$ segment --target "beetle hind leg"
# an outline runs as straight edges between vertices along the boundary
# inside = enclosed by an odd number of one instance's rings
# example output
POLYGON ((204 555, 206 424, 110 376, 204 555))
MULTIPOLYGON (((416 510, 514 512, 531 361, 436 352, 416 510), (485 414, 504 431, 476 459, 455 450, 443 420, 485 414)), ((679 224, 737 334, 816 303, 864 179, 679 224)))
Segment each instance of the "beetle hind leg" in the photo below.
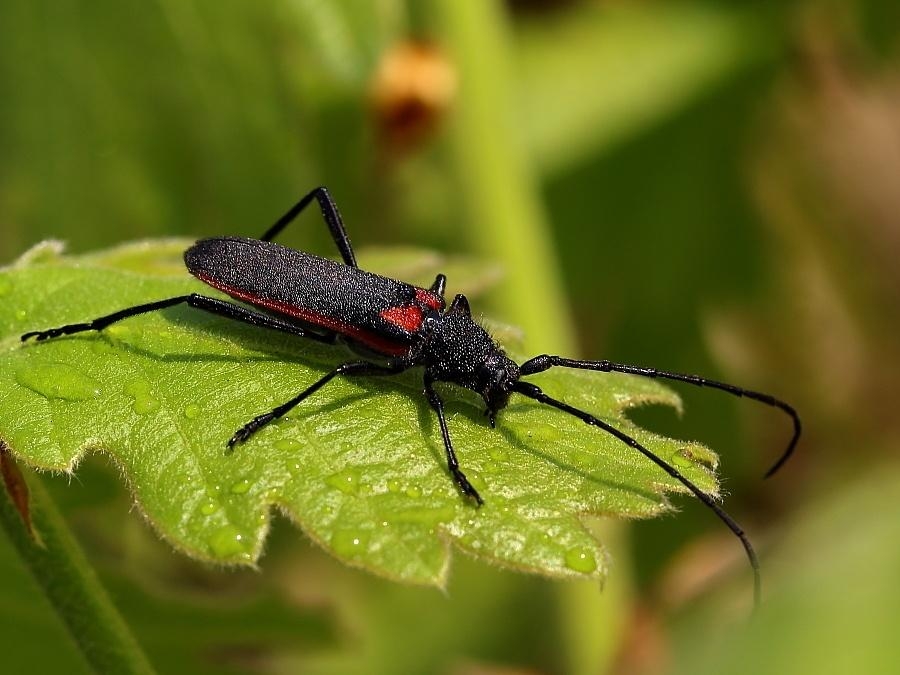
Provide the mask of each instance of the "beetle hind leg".
POLYGON ((100 331, 113 324, 129 318, 183 304, 209 313, 256 326, 277 330, 293 335, 331 344, 337 337, 332 333, 319 333, 305 329, 293 323, 281 320, 276 317, 258 312, 227 301, 194 293, 129 307, 94 319, 88 322, 69 324, 45 330, 27 332, 21 336, 22 343, 32 338, 38 342, 67 335, 91 331, 100 331))

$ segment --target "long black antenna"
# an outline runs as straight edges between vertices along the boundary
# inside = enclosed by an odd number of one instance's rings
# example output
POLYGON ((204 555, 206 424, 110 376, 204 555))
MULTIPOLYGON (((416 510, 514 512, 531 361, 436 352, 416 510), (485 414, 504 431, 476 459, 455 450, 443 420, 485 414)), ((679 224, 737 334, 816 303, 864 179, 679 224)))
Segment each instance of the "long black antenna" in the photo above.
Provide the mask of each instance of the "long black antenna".
POLYGON ((685 486, 721 520, 741 542, 745 550, 754 575, 754 605, 758 607, 761 597, 761 580, 759 562, 755 551, 742 527, 723 509, 715 502, 714 498, 700 489, 674 467, 645 447, 635 439, 616 428, 586 412, 546 395, 538 386, 528 382, 518 381, 513 386, 513 390, 525 396, 563 411, 580 419, 590 425, 598 427, 640 452, 685 486))
POLYGON ((791 405, 768 394, 705 378, 695 375, 663 371, 656 369, 612 362, 606 360, 596 361, 579 360, 545 354, 529 360, 520 366, 522 375, 529 375, 544 371, 553 367, 563 367, 604 372, 617 372, 657 379, 665 379, 723 391, 738 397, 748 398, 779 409, 786 413, 792 419, 794 430, 793 435, 786 449, 765 474, 766 479, 776 473, 792 455, 801 434, 801 424, 798 413, 791 405))

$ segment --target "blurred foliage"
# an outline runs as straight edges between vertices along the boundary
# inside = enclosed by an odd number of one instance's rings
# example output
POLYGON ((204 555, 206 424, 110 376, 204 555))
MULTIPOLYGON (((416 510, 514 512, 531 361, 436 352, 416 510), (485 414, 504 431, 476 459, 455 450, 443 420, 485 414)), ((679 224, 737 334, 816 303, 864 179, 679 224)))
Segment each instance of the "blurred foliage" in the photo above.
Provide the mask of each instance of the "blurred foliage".
MULTIPOLYGON (((43 237, 65 238, 77 252, 148 235, 257 234, 312 184, 328 184, 342 208, 355 243, 402 243, 494 255, 507 270, 506 290, 484 299, 487 314, 538 327, 542 309, 521 296, 523 269, 514 229, 492 229, 520 217, 544 231, 535 277, 566 289, 556 302, 563 326, 570 302, 581 353, 707 374, 773 392, 797 404, 808 430, 795 460, 770 482, 757 479, 789 431, 773 412, 704 392, 684 391, 685 419, 651 411, 634 417, 671 435, 702 439, 722 451, 728 506, 762 547, 766 603, 757 621, 747 622, 744 563, 724 530, 691 500, 681 500, 683 514, 615 532, 614 564, 606 589, 552 584, 460 562, 446 596, 369 579, 299 542, 279 522, 258 576, 208 570, 175 557, 132 516, 108 466, 89 460, 74 483, 46 480, 151 659, 167 672, 197 672, 196 661, 165 658, 167 646, 205 645, 196 659, 240 672, 402 673, 581 672, 847 672, 891 672, 900 655, 885 629, 896 624, 896 491, 900 367, 898 294, 900 135, 900 18, 895 0, 683 1, 484 2, 494 11, 496 50, 466 54, 484 25, 450 24, 454 3, 389 0, 282 0, 270 3, 4 1, 0 7, 0 256, 6 262, 43 237), (371 90, 384 51, 412 35, 445 46, 450 64, 479 63, 502 79, 502 88, 473 94, 466 80, 417 143, 396 147, 378 128, 371 90), (264 631, 257 613, 223 615, 222 596, 280 598, 264 631), (472 97, 491 95, 494 110, 483 140, 466 147, 458 113, 477 128, 472 97), (315 631, 298 620, 312 607, 321 614, 315 631), (487 180, 505 199, 475 193, 487 180), (512 218, 510 195, 529 200, 512 218), (242 642, 240 621, 258 632, 242 642), (122 518, 117 532, 103 525, 110 517, 122 518)), ((2 543, 4 632, 0 636, 5 662, 69 672, 82 667, 47 605, 2 543)), ((327 252, 325 229, 308 223, 285 236, 285 243, 327 252)))

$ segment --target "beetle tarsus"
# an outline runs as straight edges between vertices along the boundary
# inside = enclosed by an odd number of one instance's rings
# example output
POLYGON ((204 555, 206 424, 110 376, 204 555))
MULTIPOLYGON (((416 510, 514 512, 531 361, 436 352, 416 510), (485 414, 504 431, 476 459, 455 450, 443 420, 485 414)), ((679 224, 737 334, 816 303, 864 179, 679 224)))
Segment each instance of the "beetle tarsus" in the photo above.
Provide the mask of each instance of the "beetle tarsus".
POLYGON ((227 444, 229 448, 233 448, 237 444, 246 442, 253 435, 264 426, 276 418, 272 413, 267 413, 254 418, 248 423, 236 431, 227 444))
POLYGON ((476 489, 472 485, 461 470, 457 468, 452 470, 453 477, 463 495, 472 498, 476 503, 478 507, 484 506, 484 501, 476 489))

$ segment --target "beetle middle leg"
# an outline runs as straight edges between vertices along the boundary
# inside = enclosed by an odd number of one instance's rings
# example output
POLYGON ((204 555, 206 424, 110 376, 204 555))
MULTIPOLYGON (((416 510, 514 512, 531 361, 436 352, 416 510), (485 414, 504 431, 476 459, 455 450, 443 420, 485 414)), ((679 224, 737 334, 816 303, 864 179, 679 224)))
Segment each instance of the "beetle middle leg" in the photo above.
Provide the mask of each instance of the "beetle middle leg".
POLYGON ((317 187, 307 194, 281 217, 259 238, 263 241, 270 241, 289 225, 314 199, 318 201, 324 219, 345 264, 351 267, 358 267, 352 247, 340 214, 334 201, 325 187, 317 187))

